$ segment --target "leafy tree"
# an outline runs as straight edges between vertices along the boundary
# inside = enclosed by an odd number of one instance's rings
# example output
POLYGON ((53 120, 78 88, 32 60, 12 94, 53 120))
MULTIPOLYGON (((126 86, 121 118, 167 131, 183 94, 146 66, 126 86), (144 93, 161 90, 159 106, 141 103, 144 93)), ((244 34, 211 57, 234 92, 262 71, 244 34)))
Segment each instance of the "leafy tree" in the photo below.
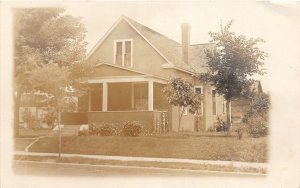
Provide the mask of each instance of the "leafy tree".
MULTIPOLYGON (((14 9, 14 74, 15 83, 14 88, 15 92, 15 108, 14 135, 18 137, 20 96, 24 93, 37 91, 32 85, 31 76, 33 71, 45 64, 53 63, 61 66, 84 66, 82 62, 85 56, 87 43, 84 40, 86 30, 79 18, 64 14, 65 10, 61 8, 27 8, 23 9, 14 9)), ((76 74, 75 72, 71 74, 76 74)))
POLYGON ((247 112, 243 118, 243 122, 248 123, 248 120, 253 116, 260 116, 264 119, 267 120, 270 106, 270 98, 268 94, 264 93, 251 92, 247 97, 250 99, 250 103, 248 112, 247 112))
POLYGON ((250 87, 253 81, 250 77, 256 74, 261 75, 265 73, 262 67, 267 54, 256 46, 260 43, 265 41, 260 38, 252 38, 248 39, 243 35, 237 35, 229 30, 233 22, 231 20, 224 28, 221 23, 219 32, 210 32, 209 34, 212 39, 211 42, 216 43, 216 48, 211 51, 206 51, 208 72, 199 75, 200 80, 210 83, 215 86, 217 93, 224 96, 226 100, 227 120, 228 129, 230 132, 231 120, 229 108, 232 99, 240 96, 249 91, 250 87))
POLYGON ((268 120, 269 116, 270 102, 270 98, 268 94, 264 93, 251 92, 249 96, 250 100, 249 110, 248 111, 245 115, 242 120, 246 127, 245 127, 249 135, 253 137, 257 137, 266 136, 268 133, 269 122, 268 120))
POLYGON ((57 120, 59 131, 59 158, 61 153, 61 141, 60 122, 61 112, 67 111, 71 108, 74 108, 76 101, 73 97, 78 97, 85 93, 86 89, 84 81, 87 79, 89 74, 92 73, 92 67, 87 64, 79 64, 75 66, 60 66, 54 63, 50 63, 48 64, 42 65, 37 68, 33 70, 30 76, 30 83, 34 90, 47 94, 51 105, 55 108, 57 120))
POLYGON ((178 115, 178 134, 180 130, 181 120, 184 113, 184 108, 190 106, 193 102, 194 91, 193 90, 192 84, 180 78, 172 78, 172 79, 168 81, 167 85, 163 90, 164 94, 166 97, 168 102, 172 105, 180 107, 178 108, 178 115))

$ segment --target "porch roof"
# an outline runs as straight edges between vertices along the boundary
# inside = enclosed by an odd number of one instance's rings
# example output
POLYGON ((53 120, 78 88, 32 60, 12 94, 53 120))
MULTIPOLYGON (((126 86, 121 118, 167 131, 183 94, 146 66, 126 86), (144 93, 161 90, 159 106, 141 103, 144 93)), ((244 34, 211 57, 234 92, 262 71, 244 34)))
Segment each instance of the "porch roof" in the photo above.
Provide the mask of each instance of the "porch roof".
POLYGON ((97 64, 95 69, 96 69, 94 74, 89 78, 88 83, 101 83, 106 82, 110 83, 127 82, 140 82, 152 80, 155 82, 165 84, 167 81, 167 79, 162 77, 155 76, 150 74, 125 68, 126 67, 120 67, 112 64, 102 63, 101 64, 97 64))

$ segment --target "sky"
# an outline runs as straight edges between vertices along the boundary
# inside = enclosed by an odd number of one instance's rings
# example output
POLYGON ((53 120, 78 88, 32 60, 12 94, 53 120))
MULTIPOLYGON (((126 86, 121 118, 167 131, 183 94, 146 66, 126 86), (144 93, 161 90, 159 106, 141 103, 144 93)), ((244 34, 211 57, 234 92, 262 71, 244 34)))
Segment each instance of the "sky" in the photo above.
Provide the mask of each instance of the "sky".
MULTIPOLYGON (((92 2, 70 3, 65 4, 66 13, 76 16, 80 16, 88 31, 86 38, 88 45, 88 52, 106 32, 121 15, 125 15, 150 28, 176 41, 181 42, 181 32, 180 27, 182 23, 187 22, 191 25, 191 44, 206 43, 210 41, 208 31, 219 31, 221 22, 225 25, 229 20, 234 20, 232 27, 232 31, 254 38, 261 37, 267 42, 259 46, 262 50, 266 51, 269 55, 265 62, 265 67, 268 73, 272 64, 278 41, 276 37, 280 34, 288 32, 289 24, 279 20, 295 20, 298 18, 297 8, 299 11, 299 4, 277 4, 265 2, 196 2, 185 2, 181 1, 175 2, 148 1, 142 2, 138 1, 132 2, 126 2, 92 2)), ((254 77, 261 80, 264 91, 270 91, 269 74, 254 77)))

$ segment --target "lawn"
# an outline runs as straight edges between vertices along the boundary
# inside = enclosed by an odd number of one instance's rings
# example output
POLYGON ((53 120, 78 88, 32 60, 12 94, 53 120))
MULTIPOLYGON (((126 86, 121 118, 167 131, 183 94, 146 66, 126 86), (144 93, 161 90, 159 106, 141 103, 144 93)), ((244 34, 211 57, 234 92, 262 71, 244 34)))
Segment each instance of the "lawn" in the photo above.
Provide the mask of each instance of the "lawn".
MULTIPOLYGON (((169 137, 131 137, 109 136, 105 137, 97 136, 75 136, 71 137, 62 137, 62 152, 65 153, 81 154, 104 155, 124 156, 147 157, 177 158, 190 159, 213 160, 236 161, 261 162, 267 162, 267 138, 244 138, 240 141, 234 137, 187 137, 183 138, 169 137)), ((41 139, 32 146, 28 151, 35 152, 45 152, 56 153, 58 150, 58 137, 46 137, 41 139)))

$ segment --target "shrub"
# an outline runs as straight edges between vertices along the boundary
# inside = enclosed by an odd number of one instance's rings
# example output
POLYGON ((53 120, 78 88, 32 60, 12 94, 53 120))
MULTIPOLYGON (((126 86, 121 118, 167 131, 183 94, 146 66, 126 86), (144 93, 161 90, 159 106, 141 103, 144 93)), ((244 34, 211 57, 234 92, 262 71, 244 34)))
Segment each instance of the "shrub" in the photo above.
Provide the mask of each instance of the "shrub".
POLYGON ((99 126, 95 125, 97 124, 91 123, 89 126, 88 135, 99 135, 99 126))
POLYGON ((228 127, 224 120, 219 116, 217 118, 217 122, 215 124, 214 130, 218 132, 227 131, 228 127))
POLYGON ((86 133, 86 131, 80 131, 83 132, 79 134, 83 135, 88 135, 105 136, 109 136, 118 135, 120 131, 117 128, 116 124, 112 123, 106 123, 104 122, 100 124, 96 124, 92 123, 89 125, 89 129, 86 133))
POLYGON ((139 136, 142 130, 142 128, 141 124, 137 121, 128 121, 123 124, 122 133, 122 135, 127 136, 139 136))
POLYGON ((262 137, 267 135, 268 133, 268 123, 267 119, 261 116, 257 115, 258 116, 253 116, 249 117, 248 121, 247 122, 247 130, 248 134, 252 137, 262 137))
POLYGON ((88 136, 90 132, 88 131, 90 130, 85 129, 84 130, 80 130, 78 133, 78 136, 88 136))
POLYGON ((248 134, 252 137, 262 137, 267 135, 268 133, 268 117, 270 105, 270 99, 268 94, 262 93, 256 94, 258 93, 251 93, 250 98, 251 98, 250 107, 249 111, 247 112, 243 118, 243 122, 247 125, 247 130, 248 134))
POLYGON ((43 120, 49 127, 53 127, 54 124, 56 119, 56 115, 55 111, 52 110, 50 111, 44 116, 43 120))
POLYGON ((116 135, 117 129, 115 125, 116 124, 110 123, 103 123, 99 128, 99 134, 102 136, 111 136, 116 135))

